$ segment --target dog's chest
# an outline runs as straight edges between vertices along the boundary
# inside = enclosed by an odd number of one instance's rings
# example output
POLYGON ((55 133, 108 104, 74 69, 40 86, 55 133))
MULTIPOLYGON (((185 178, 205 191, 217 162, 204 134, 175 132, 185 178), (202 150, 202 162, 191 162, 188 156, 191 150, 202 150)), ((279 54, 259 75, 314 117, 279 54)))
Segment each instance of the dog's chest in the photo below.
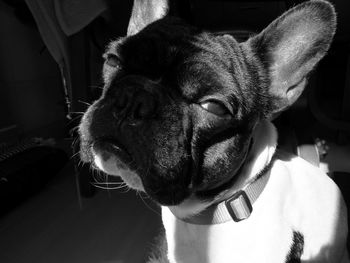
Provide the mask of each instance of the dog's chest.
POLYGON ((270 179, 264 191, 254 204, 253 212, 248 219, 237 223, 233 221, 215 225, 199 225, 189 224, 176 218, 168 208, 163 207, 162 216, 168 247, 168 257, 170 262, 212 263, 239 262, 249 263, 254 262, 280 263, 285 262, 299 262, 303 260, 315 262, 333 262, 333 258, 341 258, 343 251, 342 243, 346 238, 345 216, 338 210, 343 206, 339 191, 327 176, 322 174, 314 167, 302 160, 297 158, 286 162, 277 161, 271 171, 270 179), (326 247, 330 248, 327 253, 320 253, 326 247))
POLYGON ((231 221, 226 223, 214 225, 194 225, 186 223, 175 218, 169 210, 164 209, 163 214, 163 219, 167 237, 168 247, 168 254, 170 262, 208 262, 206 263, 215 262, 260 262, 264 258, 264 262, 277 263, 285 262, 286 256, 289 252, 293 236, 293 232, 290 226, 281 223, 280 218, 262 218, 257 215, 253 215, 247 220, 238 223, 231 221))

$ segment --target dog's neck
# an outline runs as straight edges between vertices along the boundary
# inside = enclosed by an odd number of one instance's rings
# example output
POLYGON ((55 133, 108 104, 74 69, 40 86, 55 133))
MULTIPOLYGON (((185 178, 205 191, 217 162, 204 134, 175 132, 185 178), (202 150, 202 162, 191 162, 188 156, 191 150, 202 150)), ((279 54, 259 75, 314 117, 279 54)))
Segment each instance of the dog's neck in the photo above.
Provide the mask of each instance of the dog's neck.
POLYGON ((272 122, 264 121, 256 127, 253 137, 253 144, 244 164, 239 174, 235 175, 237 179, 234 184, 230 188, 223 191, 212 200, 210 201, 201 201, 194 196, 188 199, 179 205, 178 206, 168 207, 177 218, 187 220, 202 213, 209 207, 215 212, 215 208, 220 209, 221 203, 230 198, 235 194, 253 183, 256 184, 255 181, 260 180, 257 185, 256 189, 253 191, 262 191, 268 180, 268 173, 266 177, 265 171, 271 162, 275 152, 277 143, 277 132, 272 122), (261 177, 265 175, 265 179, 261 177))

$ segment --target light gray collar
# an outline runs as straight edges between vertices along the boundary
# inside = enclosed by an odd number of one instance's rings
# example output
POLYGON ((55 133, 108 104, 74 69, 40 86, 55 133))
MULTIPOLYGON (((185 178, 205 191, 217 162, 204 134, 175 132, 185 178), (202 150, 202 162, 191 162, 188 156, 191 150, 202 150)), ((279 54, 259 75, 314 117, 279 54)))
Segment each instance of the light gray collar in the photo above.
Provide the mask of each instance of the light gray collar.
POLYGON ((254 135, 254 141, 252 149, 246 160, 248 160, 240 175, 235 175, 239 179, 234 183, 238 188, 237 190, 233 190, 232 194, 227 194, 214 203, 195 215, 188 216, 183 218, 176 216, 177 212, 171 211, 179 220, 193 224, 205 225, 225 223, 225 222, 233 220, 237 222, 247 219, 253 211, 253 205, 260 196, 269 180, 270 176, 270 171, 275 158, 277 139, 277 132, 272 123, 266 121, 258 125, 254 135), (244 182, 247 178, 249 179, 245 182, 244 182))
POLYGON ((227 222, 233 220, 236 222, 247 219, 253 211, 253 204, 259 197, 263 191, 269 179, 270 175, 270 169, 274 158, 272 158, 271 162, 262 170, 255 180, 246 185, 243 189, 236 192, 230 196, 226 199, 216 204, 211 205, 204 210, 197 214, 190 217, 184 218, 180 220, 193 224, 203 225, 218 224, 227 222))

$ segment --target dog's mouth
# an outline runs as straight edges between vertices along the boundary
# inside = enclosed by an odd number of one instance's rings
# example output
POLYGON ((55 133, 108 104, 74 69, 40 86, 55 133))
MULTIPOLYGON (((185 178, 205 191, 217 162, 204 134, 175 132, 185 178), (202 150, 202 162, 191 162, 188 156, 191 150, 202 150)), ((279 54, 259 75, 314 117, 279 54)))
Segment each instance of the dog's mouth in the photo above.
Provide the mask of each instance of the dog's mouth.
MULTIPOLYGON (((171 169, 163 167, 165 171, 161 172, 155 168, 157 166, 149 163, 159 163, 148 156, 147 158, 148 164, 141 161, 138 155, 147 156, 147 152, 139 153, 133 152, 115 138, 100 138, 93 141, 90 145, 91 160, 98 169, 107 174, 120 177, 130 188, 147 193, 154 201, 161 205, 168 206, 175 206, 179 205, 191 196, 204 200, 212 200, 217 194, 230 185, 236 180, 236 176, 231 176, 229 181, 222 181, 218 184, 208 187, 208 184, 204 185, 194 185, 193 179, 199 171, 193 168, 190 161, 183 160, 181 164, 177 165, 178 169, 171 169)), ((238 170, 242 168, 242 163, 238 170)), ((252 147, 250 143, 249 149, 252 147)))
MULTIPOLYGON (((155 201, 161 205, 177 205, 184 201, 189 195, 188 183, 183 183, 184 180, 175 175, 172 180, 166 177, 160 178, 153 169, 140 168, 135 160, 136 159, 121 143, 114 139, 99 139, 92 143, 91 144, 91 148, 92 161, 97 168, 109 175, 121 177, 124 182, 132 189, 145 192, 155 201)), ((184 178, 188 178, 189 169, 183 168, 184 178)))
POLYGON ((182 165, 182 176, 175 175, 173 179, 161 178, 148 173, 140 174, 140 170, 143 170, 137 167, 135 159, 123 144, 114 139, 103 138, 105 139, 99 139, 91 144, 92 162, 101 170, 110 175, 121 177, 124 182, 132 189, 145 192, 155 201, 161 205, 170 206, 176 206, 180 204, 193 194, 199 198, 204 200, 211 199, 224 188, 235 180, 234 176, 228 181, 212 188, 205 189, 197 188, 190 184, 193 172, 190 165, 182 165), (184 178, 188 178, 189 182, 184 182, 184 178))
POLYGON ((134 161, 130 153, 119 143, 115 140, 107 139, 100 139, 92 143, 91 150, 94 165, 99 169, 107 174, 121 177, 126 184, 131 188, 137 190, 144 191, 144 188, 141 179, 137 173, 133 166, 134 161))
POLYGON ((122 162, 126 164, 132 164, 133 160, 131 154, 127 151, 123 145, 114 139, 99 139, 92 143, 92 149, 93 153, 97 154, 101 154, 103 159, 105 160, 109 158, 111 154, 116 156, 122 162))

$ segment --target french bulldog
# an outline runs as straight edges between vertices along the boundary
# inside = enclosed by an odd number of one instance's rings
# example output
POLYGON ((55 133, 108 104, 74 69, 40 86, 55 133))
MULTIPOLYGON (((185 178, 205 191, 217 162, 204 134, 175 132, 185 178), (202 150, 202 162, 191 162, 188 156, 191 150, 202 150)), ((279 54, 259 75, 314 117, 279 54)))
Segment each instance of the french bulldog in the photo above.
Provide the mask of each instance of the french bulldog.
POLYGON ((303 91, 309 75, 330 47, 336 28, 336 15, 333 6, 324 0, 308 1, 294 7, 275 20, 260 33, 252 36, 246 42, 238 42, 230 35, 221 35, 207 32, 169 15, 169 2, 162 0, 135 0, 127 36, 111 42, 106 52, 103 70, 104 88, 101 97, 88 108, 80 123, 81 159, 109 175, 118 176, 131 188, 144 192, 162 207, 162 219, 165 231, 164 245, 158 254, 150 257, 149 262, 195 263, 254 262, 280 263, 285 262, 349 262, 346 246, 347 232, 347 211, 339 189, 321 170, 300 158, 276 149, 278 134, 271 121, 278 114, 292 105, 303 91))

